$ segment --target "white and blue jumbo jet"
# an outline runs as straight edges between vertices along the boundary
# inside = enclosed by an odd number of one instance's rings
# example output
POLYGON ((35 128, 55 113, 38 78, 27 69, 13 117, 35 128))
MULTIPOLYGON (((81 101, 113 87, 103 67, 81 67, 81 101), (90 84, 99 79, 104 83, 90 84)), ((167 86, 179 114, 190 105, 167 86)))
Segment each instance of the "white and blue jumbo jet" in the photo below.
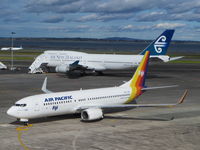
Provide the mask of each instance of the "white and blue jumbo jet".
POLYGON ((150 52, 148 50, 144 56, 134 75, 131 80, 117 87, 102 88, 96 89, 82 90, 62 92, 56 92, 54 93, 46 89, 47 79, 45 79, 41 90, 45 92, 45 94, 42 94, 26 97, 16 102, 15 105, 8 109, 7 114, 14 117, 18 118, 21 122, 25 122, 27 123, 29 119, 59 115, 68 114, 80 113, 83 121, 97 120, 103 118, 105 112, 111 111, 116 108, 125 108, 148 107, 172 107, 178 104, 182 103, 187 93, 187 90, 177 103, 171 104, 136 104, 135 99, 143 93, 144 91, 152 89, 173 87, 174 86, 148 87, 145 86, 145 81, 149 59, 150 52))
POLYGON ((43 73, 43 69, 46 68, 47 73, 49 70, 50 72, 49 67, 55 68, 55 71, 59 73, 70 73, 76 70, 80 71, 83 75, 88 71, 96 72, 96 73, 101 75, 105 70, 117 70, 128 69, 136 67, 139 65, 146 51, 150 51, 150 58, 154 60, 160 60, 166 62, 167 62, 179 59, 183 57, 184 56, 175 57, 171 57, 167 55, 166 54, 172 38, 175 30, 166 30, 159 36, 143 50, 140 54, 134 55, 130 55, 108 54, 91 54, 83 52, 70 51, 50 50, 46 51, 42 54, 38 56, 29 68, 29 73, 43 73))

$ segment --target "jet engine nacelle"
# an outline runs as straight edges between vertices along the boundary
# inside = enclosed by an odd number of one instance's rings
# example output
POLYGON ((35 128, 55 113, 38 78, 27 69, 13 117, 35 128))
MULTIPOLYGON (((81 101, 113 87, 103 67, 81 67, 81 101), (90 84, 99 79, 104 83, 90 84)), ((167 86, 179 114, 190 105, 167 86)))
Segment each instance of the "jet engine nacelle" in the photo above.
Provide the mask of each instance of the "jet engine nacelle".
POLYGON ((69 71, 69 65, 58 65, 60 66, 56 66, 55 71, 59 73, 67 73, 65 72, 69 71))
POLYGON ((84 121, 88 121, 97 120, 103 118, 103 114, 102 109, 96 108, 88 108, 90 109, 86 109, 81 112, 81 119, 84 121))

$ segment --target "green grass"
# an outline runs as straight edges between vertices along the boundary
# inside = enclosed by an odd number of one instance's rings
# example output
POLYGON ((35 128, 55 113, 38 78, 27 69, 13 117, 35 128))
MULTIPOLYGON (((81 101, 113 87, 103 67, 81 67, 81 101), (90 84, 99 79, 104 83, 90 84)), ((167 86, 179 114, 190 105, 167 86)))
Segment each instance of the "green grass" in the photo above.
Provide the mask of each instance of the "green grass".
MULTIPOLYGON (((42 53, 44 52, 42 51, 38 51, 40 50, 35 51, 25 50, 21 50, 19 51, 13 51, 14 55, 36 55, 36 56, 41 54, 42 53)), ((9 55, 12 53, 9 51, 0 51, 0 55, 9 55)))
MULTIPOLYGON (((34 60, 34 57, 13 57, 14 60, 34 60)), ((11 57, 9 56, 0 56, 0 60, 11 60, 11 57)))
POLYGON ((186 58, 191 58, 200 59, 200 55, 190 55, 186 56, 186 58))
POLYGON ((196 64, 200 63, 200 61, 192 60, 176 60, 168 62, 171 63, 191 63, 196 64))

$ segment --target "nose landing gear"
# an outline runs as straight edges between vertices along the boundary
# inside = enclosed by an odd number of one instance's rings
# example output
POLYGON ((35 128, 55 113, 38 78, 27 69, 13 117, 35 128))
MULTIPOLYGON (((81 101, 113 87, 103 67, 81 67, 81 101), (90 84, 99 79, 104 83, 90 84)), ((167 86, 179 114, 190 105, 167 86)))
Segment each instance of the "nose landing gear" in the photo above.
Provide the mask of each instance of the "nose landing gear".
POLYGON ((28 126, 29 124, 28 123, 28 119, 26 119, 20 118, 20 122, 21 122, 25 125, 23 126, 28 126))

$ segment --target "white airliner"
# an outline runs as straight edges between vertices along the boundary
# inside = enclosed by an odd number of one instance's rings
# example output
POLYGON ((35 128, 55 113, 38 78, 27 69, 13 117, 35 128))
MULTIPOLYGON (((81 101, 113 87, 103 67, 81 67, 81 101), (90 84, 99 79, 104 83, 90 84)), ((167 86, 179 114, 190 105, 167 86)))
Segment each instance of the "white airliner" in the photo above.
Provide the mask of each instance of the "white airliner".
POLYGON ((26 97, 16 102, 15 105, 8 109, 7 114, 14 117, 18 118, 22 122, 26 122, 30 119, 42 117, 79 113, 81 114, 81 119, 84 121, 97 120, 103 118, 105 112, 111 111, 116 108, 125 108, 148 107, 172 107, 178 104, 182 103, 187 93, 186 90, 182 97, 176 104, 136 104, 135 99, 143 93, 144 91, 152 89, 172 87, 174 86, 150 87, 145 87, 145 79, 147 71, 147 67, 149 58, 149 51, 147 51, 144 56, 140 64, 131 80, 117 87, 102 88, 96 89, 83 90, 63 92, 56 92, 54 93, 46 89, 47 79, 45 79, 43 84, 42 89, 46 94, 42 94, 26 97))
POLYGON ((128 55, 106 54, 90 54, 82 52, 68 51, 46 51, 42 54, 38 56, 29 68, 29 73, 41 73, 43 72, 42 67, 46 66, 47 68, 50 67, 55 67, 55 71, 57 72, 64 73, 70 73, 70 72, 75 70, 79 70, 84 74, 86 70, 91 70, 98 73, 103 73, 101 72, 108 69, 110 70, 114 70, 127 69, 132 68, 138 66, 145 52, 148 50, 152 53, 151 54, 150 58, 159 59, 165 62, 166 62, 182 58, 183 57, 176 57, 172 58, 167 55, 166 54, 168 48, 172 37, 174 32, 174 30, 166 30, 154 41, 148 46, 138 55, 128 55))
POLYGON ((6 51, 11 50, 15 51, 18 50, 22 50, 24 48, 21 46, 19 47, 5 47, 1 48, 2 51, 6 51))

